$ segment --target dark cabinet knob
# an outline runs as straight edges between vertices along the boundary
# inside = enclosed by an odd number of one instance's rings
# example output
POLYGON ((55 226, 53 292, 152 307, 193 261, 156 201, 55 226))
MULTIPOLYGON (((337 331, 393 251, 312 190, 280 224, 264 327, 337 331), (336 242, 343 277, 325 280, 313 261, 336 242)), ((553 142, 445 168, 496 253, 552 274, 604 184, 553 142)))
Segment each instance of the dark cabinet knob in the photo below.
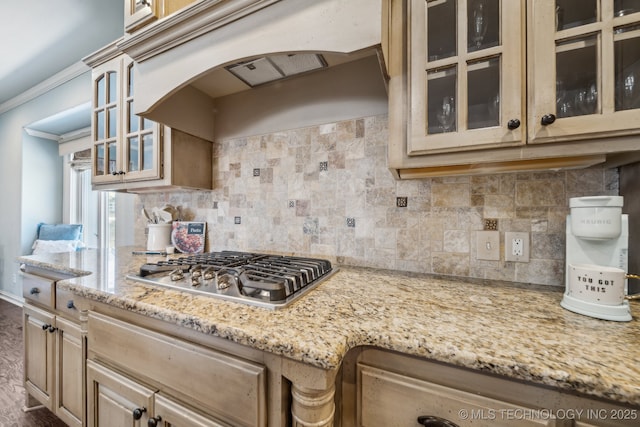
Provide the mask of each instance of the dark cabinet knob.
POLYGON ((43 324, 42 326, 42 330, 45 331, 52 325, 47 324, 43 324))
POLYGON ((123 175, 127 172, 124 171, 119 171, 119 175, 123 175))
POLYGON ((140 420, 144 412, 146 412, 146 408, 142 407, 143 408, 135 408, 132 413, 134 420, 140 420))
POLYGON ((57 329, 57 328, 51 325, 49 325, 48 329, 49 333, 54 333, 57 329))
POLYGON ((69 300, 67 303, 67 307, 68 309, 72 309, 74 308, 74 304, 73 300, 69 300))
POLYGON ((113 171, 112 174, 113 176, 117 176, 118 174, 118 172, 117 171, 113 171))
POLYGON ((149 427, 157 427, 161 421, 163 419, 159 416, 157 416, 149 419, 147 424, 148 426, 149 427))
POLYGON ((420 425, 431 427, 459 427, 458 425, 446 419, 435 416, 425 415, 427 416, 419 416, 417 420, 420 425))
POLYGON ((39 294, 40 292, 39 288, 35 287, 34 287, 30 289, 30 294, 33 295, 39 294))
POLYGON ((508 121, 507 126, 509 130, 514 130, 520 127, 521 123, 519 119, 512 119, 508 121))
POLYGON ((541 120, 541 124, 544 126, 550 125, 551 124, 555 122, 556 118, 557 117, 553 114, 546 114, 542 116, 541 120))

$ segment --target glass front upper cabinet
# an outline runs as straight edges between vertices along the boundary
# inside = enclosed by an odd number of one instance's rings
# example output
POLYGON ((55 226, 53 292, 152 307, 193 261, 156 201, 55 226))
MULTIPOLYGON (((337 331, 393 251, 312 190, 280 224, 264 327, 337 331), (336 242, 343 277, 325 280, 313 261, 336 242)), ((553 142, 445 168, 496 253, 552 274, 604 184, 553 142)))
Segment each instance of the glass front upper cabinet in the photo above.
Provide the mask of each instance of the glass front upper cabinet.
POLYGON ((151 22, 155 21, 160 17, 161 7, 160 0, 125 0, 125 13, 124 18, 125 30, 128 32, 132 32, 151 22))
POLYGON ((524 2, 519 0, 410 0, 411 16, 409 35, 411 48, 409 73, 411 91, 410 98, 410 128, 407 148, 409 156, 430 152, 463 150, 481 147, 523 144, 523 78, 524 32, 522 23, 524 2))
POLYGON ((124 67, 125 71, 124 75, 125 81, 124 86, 124 128, 123 147, 125 174, 127 180, 155 179, 161 177, 160 159, 161 151, 159 125, 150 120, 135 114, 134 109, 134 63, 127 59, 124 67))
POLYGON ((94 92, 92 113, 93 139, 93 182, 107 182, 118 180, 118 173, 120 164, 117 146, 119 138, 120 114, 120 94, 119 90, 120 78, 120 69, 118 61, 112 61, 93 71, 93 88, 94 92))
POLYGON ((533 142, 551 142, 571 139, 590 138, 614 132, 620 135, 638 133, 640 126, 640 89, 638 80, 640 76, 640 0, 548 0, 531 2, 531 14, 537 18, 533 22, 533 53, 530 70, 532 74, 529 91, 532 99, 529 117, 529 139, 533 142), (552 31, 544 22, 553 22, 552 31))

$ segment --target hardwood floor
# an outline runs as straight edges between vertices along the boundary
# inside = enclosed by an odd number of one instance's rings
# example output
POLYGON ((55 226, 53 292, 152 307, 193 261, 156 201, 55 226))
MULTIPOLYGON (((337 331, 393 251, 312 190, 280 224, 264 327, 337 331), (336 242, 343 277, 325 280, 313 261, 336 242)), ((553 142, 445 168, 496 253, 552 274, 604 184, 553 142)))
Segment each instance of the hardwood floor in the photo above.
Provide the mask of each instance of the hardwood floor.
POLYGON ((22 323, 22 308, 0 299, 0 427, 63 427, 67 426, 48 410, 43 408, 28 412, 22 410, 25 399, 25 391, 23 387, 23 346, 22 323))

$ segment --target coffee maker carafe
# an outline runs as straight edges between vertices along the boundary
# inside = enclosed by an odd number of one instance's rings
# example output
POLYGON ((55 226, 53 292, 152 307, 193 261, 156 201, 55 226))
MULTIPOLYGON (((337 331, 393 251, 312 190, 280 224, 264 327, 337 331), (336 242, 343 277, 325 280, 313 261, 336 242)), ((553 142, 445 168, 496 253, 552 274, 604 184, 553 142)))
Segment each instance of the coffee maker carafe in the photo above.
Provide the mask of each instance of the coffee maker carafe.
POLYGON ((561 302, 563 308, 581 314, 601 319, 617 321, 628 321, 632 319, 629 308, 629 303, 624 297, 627 292, 627 284, 624 275, 628 268, 628 215, 622 214, 623 196, 594 196, 570 198, 570 213, 567 217, 566 226, 566 241, 565 292, 561 302), (608 274, 618 270, 623 271, 622 280, 610 280, 608 274), (613 294, 622 296, 619 298, 611 298, 613 294))

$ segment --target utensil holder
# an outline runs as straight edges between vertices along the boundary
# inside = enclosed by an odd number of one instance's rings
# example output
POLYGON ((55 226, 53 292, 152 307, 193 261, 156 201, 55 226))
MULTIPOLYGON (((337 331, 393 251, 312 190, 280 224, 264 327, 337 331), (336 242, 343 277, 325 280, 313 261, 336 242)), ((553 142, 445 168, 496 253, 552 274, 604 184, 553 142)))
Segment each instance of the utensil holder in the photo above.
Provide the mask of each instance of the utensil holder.
POLYGON ((171 223, 163 223, 161 224, 148 224, 147 245, 147 250, 152 251, 164 251, 166 247, 171 245, 171 223))

